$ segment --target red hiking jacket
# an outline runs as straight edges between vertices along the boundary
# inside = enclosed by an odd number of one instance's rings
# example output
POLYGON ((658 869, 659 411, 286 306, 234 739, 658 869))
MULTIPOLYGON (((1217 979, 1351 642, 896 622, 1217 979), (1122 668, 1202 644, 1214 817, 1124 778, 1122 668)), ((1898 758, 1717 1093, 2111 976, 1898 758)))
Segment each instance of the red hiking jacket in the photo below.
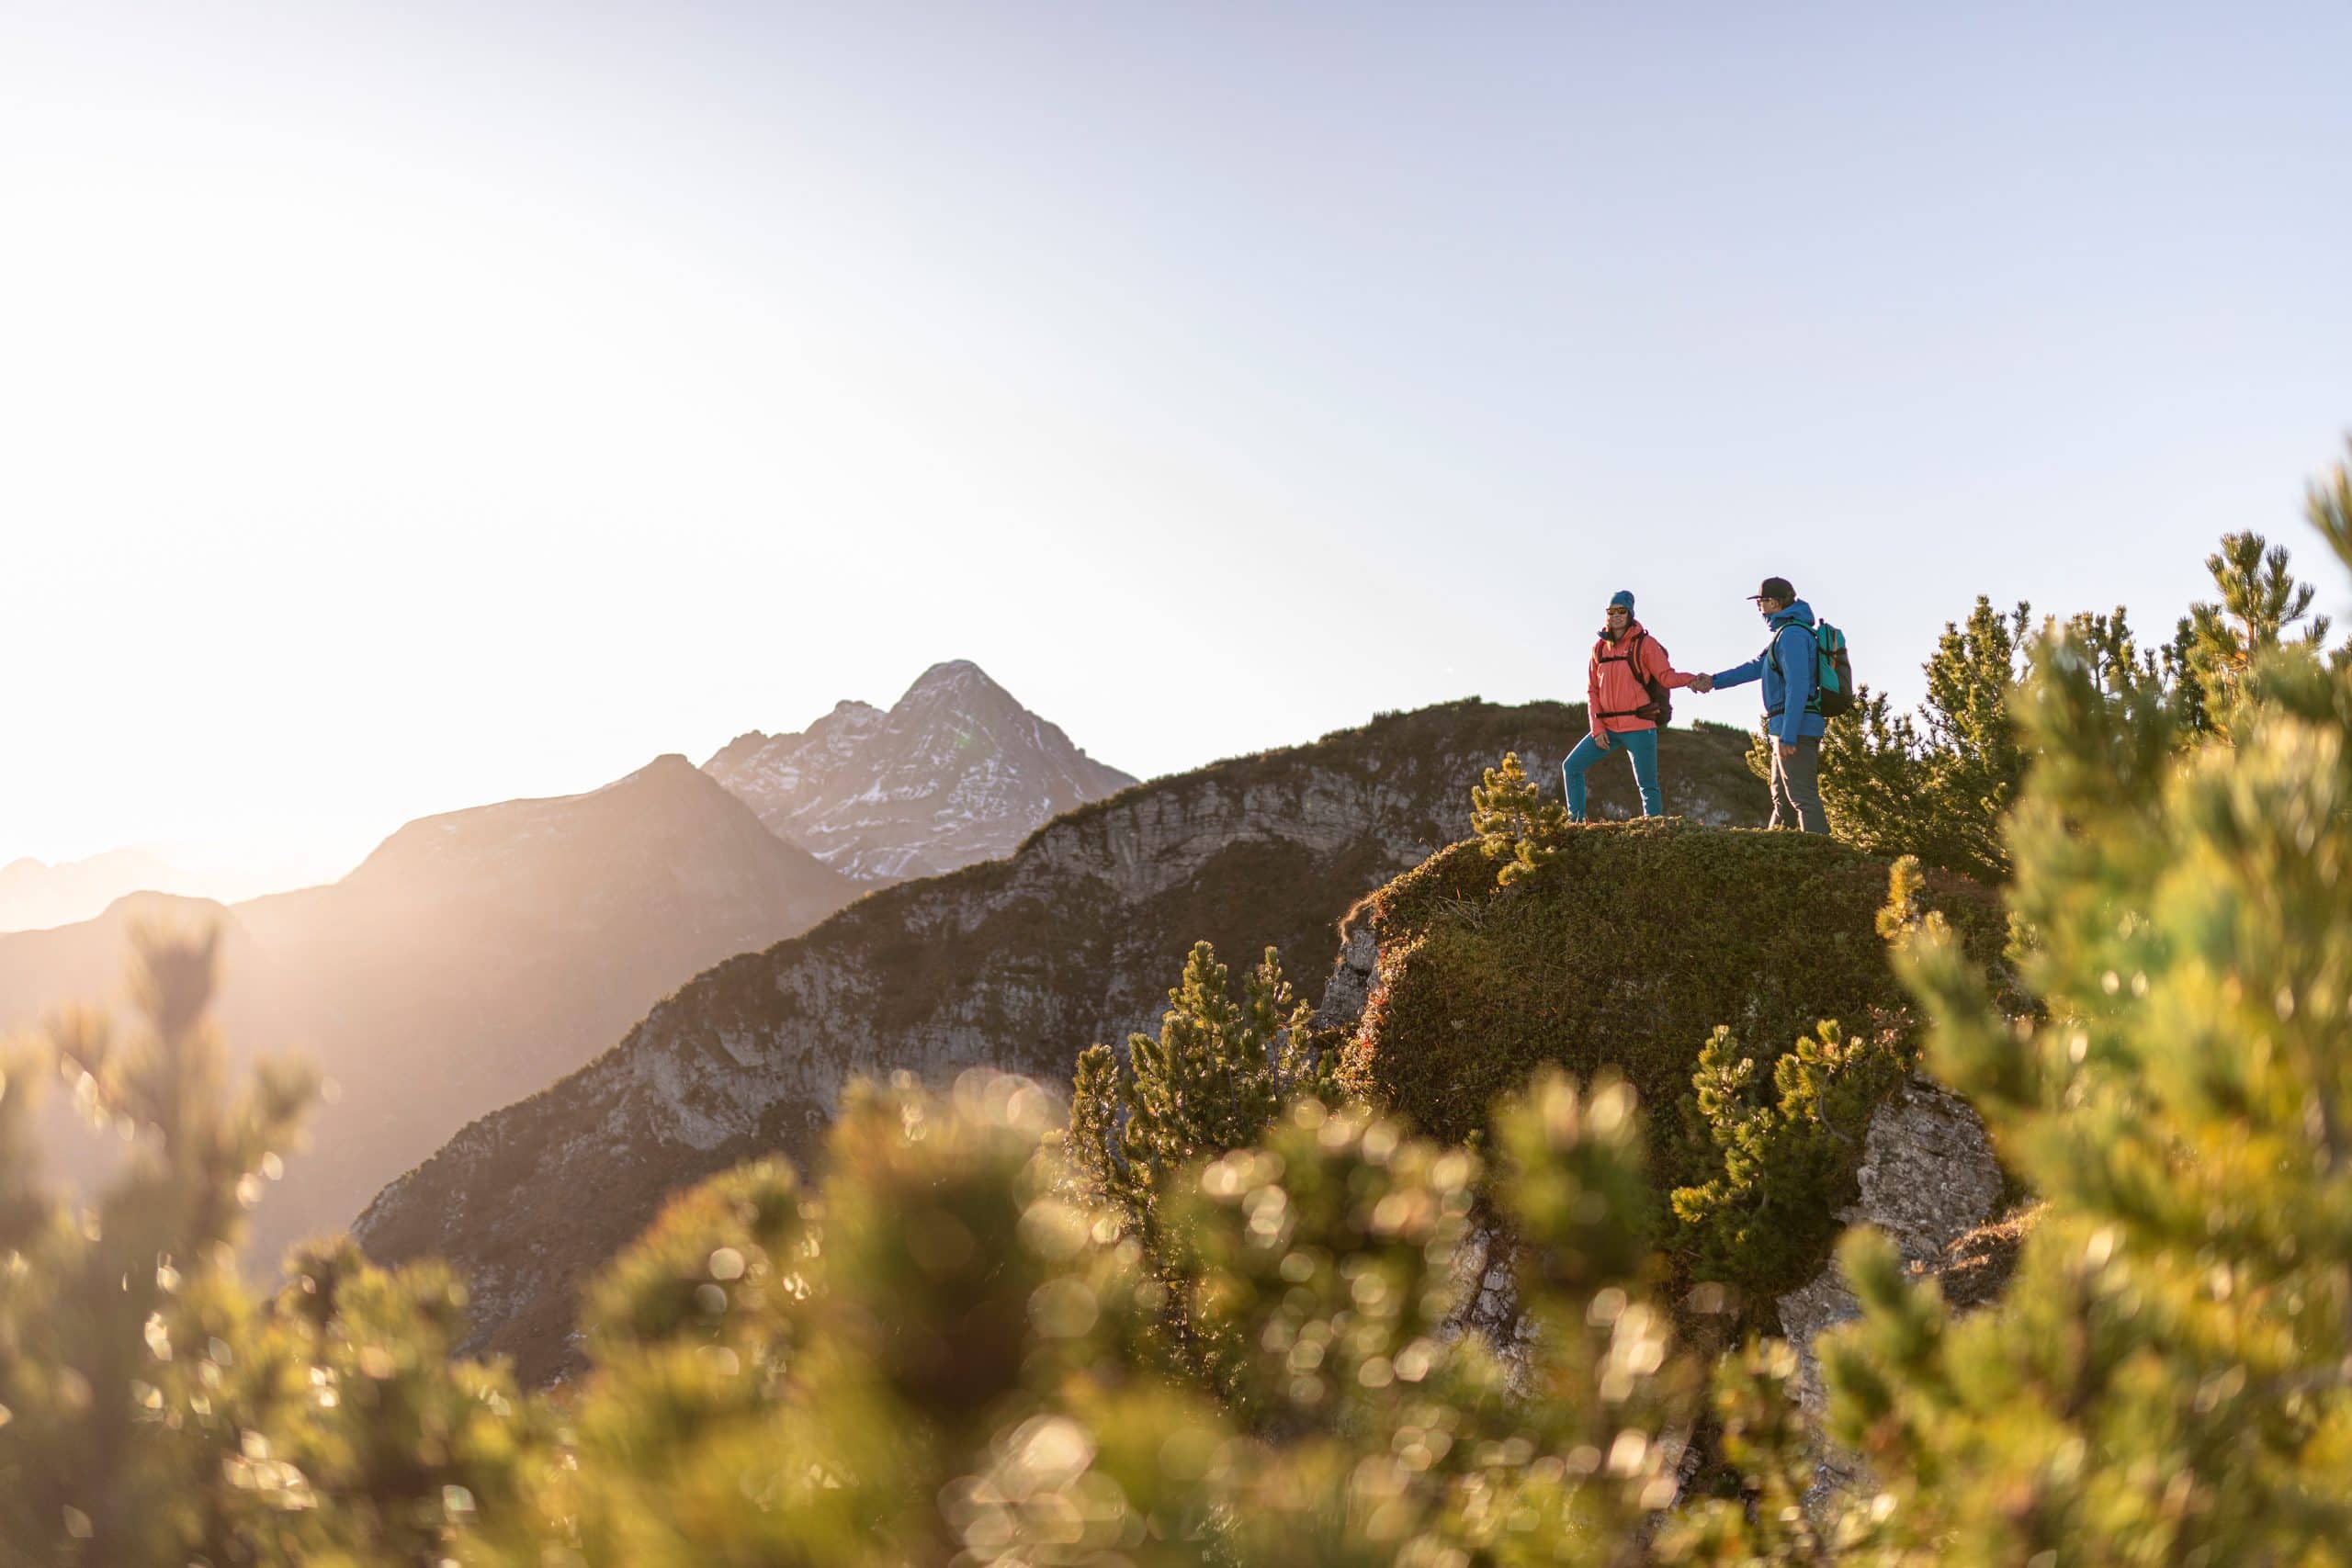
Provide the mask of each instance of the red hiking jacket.
POLYGON ((1589 729, 1598 740, 1607 732, 1654 729, 1653 720, 1634 716, 1633 711, 1651 702, 1642 677, 1654 677, 1669 688, 1687 687, 1693 675, 1673 670, 1667 649, 1647 634, 1638 621, 1630 621, 1621 643, 1611 644, 1604 632, 1595 642, 1589 668, 1588 683, 1589 729))

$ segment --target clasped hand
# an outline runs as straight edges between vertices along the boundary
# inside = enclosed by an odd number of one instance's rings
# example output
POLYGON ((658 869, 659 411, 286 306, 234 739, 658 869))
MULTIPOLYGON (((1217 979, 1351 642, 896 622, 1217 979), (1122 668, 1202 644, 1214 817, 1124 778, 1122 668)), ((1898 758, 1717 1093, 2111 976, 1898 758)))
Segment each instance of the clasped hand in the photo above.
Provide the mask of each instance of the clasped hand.
POLYGON ((1706 673, 1700 673, 1693 676, 1690 682, 1690 688, 1697 693, 1703 694, 1711 693, 1713 688, 1713 682, 1712 676, 1706 673))

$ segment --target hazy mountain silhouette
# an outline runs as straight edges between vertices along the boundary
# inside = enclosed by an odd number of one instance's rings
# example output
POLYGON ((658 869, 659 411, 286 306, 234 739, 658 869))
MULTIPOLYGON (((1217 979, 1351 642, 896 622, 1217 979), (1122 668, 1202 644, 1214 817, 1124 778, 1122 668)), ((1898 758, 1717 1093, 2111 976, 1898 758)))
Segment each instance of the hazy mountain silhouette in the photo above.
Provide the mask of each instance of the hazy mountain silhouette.
POLYGON ((703 769, 750 805, 769 829, 854 881, 878 885, 929 875, 1011 854, 1028 835, 1058 814, 1134 784, 1134 777, 1089 758, 1058 727, 1034 714, 971 661, 956 660, 932 665, 887 713, 863 702, 844 701, 801 733, 741 735, 707 761, 703 769))
MULTIPOLYGON (((746 807, 681 756, 672 755, 586 795, 484 807, 410 822, 339 883, 230 905, 141 896, 120 901, 95 921, 0 937, 0 1026, 26 1024, 57 1005, 114 998, 125 968, 130 924, 141 918, 226 923, 221 1021, 240 1054, 300 1052, 334 1080, 338 1095, 313 1116, 309 1150, 288 1156, 286 1177, 256 1210, 256 1254, 267 1261, 304 1233, 342 1228, 379 1185, 432 1151, 469 1120, 554 1081, 605 1046, 663 995, 718 960, 806 930, 859 890, 762 826, 746 807)), ((63 1164, 86 1173, 96 1156, 86 1148, 66 1153, 63 1164)))
POLYGON ((28 856, 0 867, 0 932, 45 929, 96 919, 119 898, 135 892, 149 891, 179 896, 196 896, 204 889, 203 879, 143 850, 119 849, 78 861, 50 864, 28 856))

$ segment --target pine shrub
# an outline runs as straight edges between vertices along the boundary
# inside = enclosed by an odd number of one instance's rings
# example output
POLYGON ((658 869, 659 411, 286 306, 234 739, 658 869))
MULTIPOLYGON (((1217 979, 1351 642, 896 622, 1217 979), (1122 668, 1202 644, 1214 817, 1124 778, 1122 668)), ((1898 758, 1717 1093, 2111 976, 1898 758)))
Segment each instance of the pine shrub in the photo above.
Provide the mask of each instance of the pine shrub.
POLYGON ((1507 753, 1498 768, 1485 770, 1481 784, 1473 790, 1473 831, 1482 852, 1490 860, 1501 861, 1497 882, 1505 886, 1535 874, 1555 856, 1569 825, 1565 805, 1546 798, 1526 776, 1517 753, 1507 753))
POLYGON ((1824 1021, 1765 1069, 1745 1052, 1730 1030, 1719 1028, 1702 1051, 1690 1108, 1690 1143, 1677 1162, 1682 1170, 1708 1173, 1704 1179, 1676 1188, 1670 1195, 1677 1245, 1693 1276, 1738 1285, 1752 1314, 1768 1313, 1771 1299, 1799 1286, 1816 1273, 1843 1226, 1838 1215, 1850 1201, 1871 1117, 1908 1074, 1917 1053, 1902 1022, 1850 1033, 1833 1021, 1824 1021))
MULTIPOLYGON (((2154 684, 2103 685, 2082 641, 2068 637, 2041 653, 2025 718, 2042 757, 2013 821, 2014 906, 2034 936, 2023 970, 2041 1006, 2020 1025, 1990 1005, 1976 968, 1932 922, 1910 942, 1905 971, 1932 1013, 1931 1063, 1975 1098, 2007 1154, 2049 1204, 1999 1311, 1955 1319, 1931 1287, 1913 1287, 1883 1241, 1856 1235, 1842 1256, 1867 1317, 1824 1349, 1836 1433, 1868 1457, 1902 1539, 1959 1565, 2038 1562, 2346 1562, 2352 1522, 2352 672, 2307 644, 2259 651, 2230 677, 2229 742, 2178 752, 2175 708, 2154 684)), ((2352 513, 2315 509, 2334 549, 2352 567, 2352 513)), ((2245 547, 2238 565, 2269 573, 2268 555, 2245 547)), ((2299 597, 2282 589, 2259 602, 2292 611, 2299 597)))
POLYGON ((523 1487, 523 1460, 548 1434, 502 1371, 452 1361, 466 1295, 440 1267, 388 1273, 367 1265, 346 1240, 298 1250, 276 1295, 256 1301, 235 1269, 245 1208, 292 1137, 313 1081, 300 1069, 265 1063, 232 1098, 224 1048, 209 1020, 217 939, 146 932, 137 940, 135 971, 143 1024, 124 1039, 93 1014, 64 1018, 42 1046, 12 1052, 0 1077, 0 1564, 6 1568, 180 1568, 184 1565, 440 1562, 480 1515, 512 1516, 523 1487), (34 1144, 33 1095, 61 1067, 92 1122, 130 1139, 123 1174, 85 1201, 72 1201, 42 1182, 34 1144))
POLYGON ((1328 1094, 1335 1068, 1334 1053, 1314 1030, 1312 1006, 1297 997, 1283 976, 1277 950, 1268 947, 1237 998, 1210 942, 1194 944, 1156 1036, 1131 1034, 1125 1060, 1099 1043, 1081 1054, 1076 1070, 1068 1147, 1089 1200, 1111 1204, 1127 1227, 1153 1239, 1160 1194, 1168 1179, 1187 1166, 1257 1141, 1285 1100, 1299 1093, 1328 1094))

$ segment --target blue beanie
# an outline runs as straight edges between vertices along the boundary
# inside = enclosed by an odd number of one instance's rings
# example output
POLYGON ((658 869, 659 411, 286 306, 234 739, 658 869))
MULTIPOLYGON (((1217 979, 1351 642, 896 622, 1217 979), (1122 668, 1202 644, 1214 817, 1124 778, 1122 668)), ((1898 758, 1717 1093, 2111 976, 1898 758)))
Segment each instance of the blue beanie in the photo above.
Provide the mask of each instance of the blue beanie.
POLYGON ((1622 590, 1615 592, 1609 601, 1608 608, 1623 607, 1630 615, 1634 609, 1634 595, 1629 591, 1622 590))

